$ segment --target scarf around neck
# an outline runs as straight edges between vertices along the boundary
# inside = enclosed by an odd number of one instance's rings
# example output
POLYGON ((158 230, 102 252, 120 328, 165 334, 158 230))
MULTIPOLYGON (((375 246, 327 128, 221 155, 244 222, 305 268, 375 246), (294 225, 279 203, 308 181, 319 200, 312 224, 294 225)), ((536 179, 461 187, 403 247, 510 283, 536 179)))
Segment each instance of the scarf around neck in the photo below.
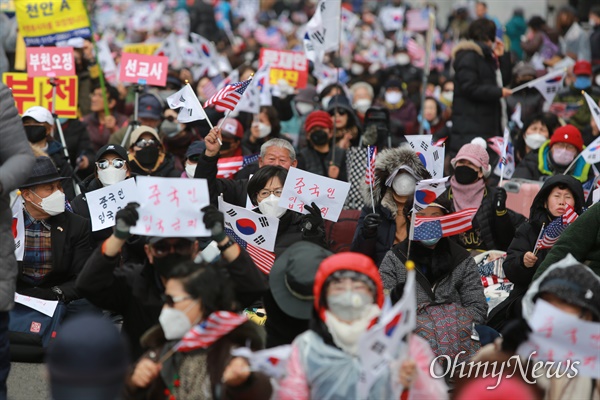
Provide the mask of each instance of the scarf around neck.
POLYGON ((452 197, 455 211, 459 211, 470 208, 479 209, 483 199, 485 187, 485 183, 483 179, 479 179, 475 182, 470 184, 461 184, 456 181, 455 176, 452 176, 450 180, 452 191, 452 197))

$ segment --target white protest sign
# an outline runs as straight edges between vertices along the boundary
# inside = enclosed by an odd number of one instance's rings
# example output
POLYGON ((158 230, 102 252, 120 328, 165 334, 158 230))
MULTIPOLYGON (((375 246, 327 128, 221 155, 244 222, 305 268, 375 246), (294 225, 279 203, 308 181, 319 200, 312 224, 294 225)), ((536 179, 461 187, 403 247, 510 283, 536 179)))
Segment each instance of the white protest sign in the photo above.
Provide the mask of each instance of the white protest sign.
POLYGON ((15 293, 15 297, 14 299, 16 303, 19 303, 42 313, 50 317, 53 317, 55 311, 59 301, 54 301, 36 298, 34 297, 26 296, 15 293))
POLYGON ((543 361, 561 362, 561 369, 566 368, 568 360, 579 375, 594 378, 600 378, 600 323, 581 320, 578 316, 563 311, 541 299, 537 299, 532 315, 528 321, 532 331, 527 341, 517 348, 517 353, 526 358, 533 354, 532 358, 543 361))
POLYGON ((207 181, 203 179, 169 178, 138 176, 137 181, 138 201, 140 205, 139 212, 139 219, 136 225, 131 229, 131 233, 147 236, 170 237, 207 237, 212 234, 205 226, 202 219, 204 214, 199 210, 210 204, 207 181))
POLYGON ((592 199, 593 203, 600 201, 600 188, 596 188, 592 193, 592 199))
POLYGON ((285 208, 304 214, 309 214, 304 205, 311 205, 312 201, 320 208, 323 218, 331 221, 336 222, 342 209, 350 188, 350 184, 345 182, 325 177, 299 169, 292 167, 289 170, 283 190, 278 205, 285 208))
POLYGON ((124 207, 130 202, 137 202, 137 189, 135 179, 125 179, 124 181, 86 193, 86 197, 91 219, 92 227, 93 232, 114 226, 116 222, 115 218, 117 211, 124 207))

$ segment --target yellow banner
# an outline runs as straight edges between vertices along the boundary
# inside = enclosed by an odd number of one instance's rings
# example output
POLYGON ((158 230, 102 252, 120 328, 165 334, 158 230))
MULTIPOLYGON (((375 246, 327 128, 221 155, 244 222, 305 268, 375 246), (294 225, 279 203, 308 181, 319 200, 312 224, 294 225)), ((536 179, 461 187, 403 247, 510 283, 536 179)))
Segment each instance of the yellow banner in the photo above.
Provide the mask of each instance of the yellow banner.
POLYGON ((160 43, 151 43, 149 44, 144 43, 140 44, 128 44, 123 46, 122 52, 129 53, 141 54, 146 55, 153 55, 160 46, 160 43))
MULTIPOLYGON (((52 112, 52 86, 49 81, 49 78, 43 77, 29 78, 26 73, 4 73, 2 77, 2 82, 12 89, 12 93, 20 116, 29 108, 36 105, 43 106, 52 112)), ((78 77, 75 76, 57 78, 56 97, 56 107, 55 112, 59 117, 72 118, 77 118, 78 92, 78 77)))
POLYGON ((10 13, 15 12, 15 8, 14 1, 12 0, 0 0, 0 12, 10 13))
POLYGON ((19 32, 17 35, 16 44, 15 56, 14 69, 20 71, 26 71, 26 46, 22 36, 19 32))
POLYGON ((89 23, 83 0, 20 0, 16 2, 16 15, 20 33, 23 35, 27 46, 38 46, 52 44, 58 41, 63 41, 75 37, 90 37, 90 31, 89 23))

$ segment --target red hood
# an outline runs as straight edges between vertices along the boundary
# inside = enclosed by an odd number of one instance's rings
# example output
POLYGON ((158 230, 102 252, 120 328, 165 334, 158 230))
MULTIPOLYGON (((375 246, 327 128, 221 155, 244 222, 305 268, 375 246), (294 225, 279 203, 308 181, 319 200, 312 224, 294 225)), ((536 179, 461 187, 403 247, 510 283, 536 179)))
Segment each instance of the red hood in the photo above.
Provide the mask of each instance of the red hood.
POLYGON ((325 308, 321 306, 320 301, 324 284, 328 277, 337 271, 348 270, 358 272, 367 276, 375 283, 376 289, 377 305, 381 308, 384 302, 383 287, 378 269, 371 258, 361 253, 345 252, 333 255, 325 259, 320 265, 315 278, 315 282, 313 287, 314 301, 314 306, 323 321, 324 317, 325 308))

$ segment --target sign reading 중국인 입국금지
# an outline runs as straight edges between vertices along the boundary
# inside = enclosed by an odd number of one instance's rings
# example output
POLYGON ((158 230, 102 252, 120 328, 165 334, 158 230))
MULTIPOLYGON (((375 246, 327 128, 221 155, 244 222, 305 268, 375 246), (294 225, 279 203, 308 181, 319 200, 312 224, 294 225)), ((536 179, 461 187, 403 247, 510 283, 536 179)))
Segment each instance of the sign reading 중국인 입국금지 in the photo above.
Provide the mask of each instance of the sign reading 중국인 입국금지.
POLYGON ((117 211, 124 207, 130 202, 137 202, 137 190, 135 179, 126 179, 120 182, 86 193, 86 197, 91 219, 92 227, 93 232, 106 228, 114 226, 116 222, 115 218, 117 211))
POLYGON ((91 33, 88 16, 85 7, 85 2, 81 0, 20 0, 15 2, 15 7, 17 21, 20 34, 22 35, 27 46, 34 46, 51 45, 59 41, 64 41, 76 37, 89 38, 91 33))

